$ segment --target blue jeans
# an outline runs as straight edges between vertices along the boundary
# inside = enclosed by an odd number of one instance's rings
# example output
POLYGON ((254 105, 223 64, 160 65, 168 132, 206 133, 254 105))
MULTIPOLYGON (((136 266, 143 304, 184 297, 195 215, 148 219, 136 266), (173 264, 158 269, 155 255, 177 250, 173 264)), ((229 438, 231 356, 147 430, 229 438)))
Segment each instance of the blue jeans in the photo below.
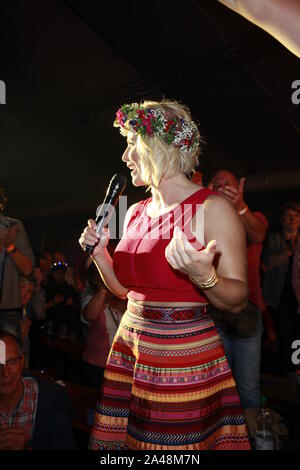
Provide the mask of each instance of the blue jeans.
POLYGON ((241 337, 234 333, 230 333, 217 326, 217 329, 221 337, 224 347, 226 356, 233 373, 236 383, 241 402, 242 408, 251 408, 261 406, 260 389, 260 372, 261 350, 261 341, 263 329, 262 318, 260 310, 258 320, 254 333, 249 337, 241 337))

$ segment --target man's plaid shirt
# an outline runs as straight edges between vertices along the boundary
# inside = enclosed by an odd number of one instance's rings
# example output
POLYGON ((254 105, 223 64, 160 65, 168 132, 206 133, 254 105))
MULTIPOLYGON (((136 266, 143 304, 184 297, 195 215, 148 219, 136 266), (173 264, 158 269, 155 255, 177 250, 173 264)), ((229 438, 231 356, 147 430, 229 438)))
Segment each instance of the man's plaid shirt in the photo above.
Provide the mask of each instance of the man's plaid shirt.
POLYGON ((6 428, 17 427, 23 428, 25 431, 25 441, 26 443, 25 448, 29 450, 32 446, 32 439, 35 423, 36 414, 38 397, 39 389, 37 382, 32 378, 23 378, 24 390, 23 396, 15 409, 9 414, 7 414, 0 412, 0 429, 6 428))

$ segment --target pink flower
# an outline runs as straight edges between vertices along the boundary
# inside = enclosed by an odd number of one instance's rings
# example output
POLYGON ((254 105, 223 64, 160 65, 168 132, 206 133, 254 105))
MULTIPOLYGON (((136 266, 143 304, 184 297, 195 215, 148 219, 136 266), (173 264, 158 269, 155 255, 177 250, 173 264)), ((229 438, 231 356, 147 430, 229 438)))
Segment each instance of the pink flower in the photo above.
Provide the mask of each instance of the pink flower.
POLYGON ((139 119, 140 118, 144 118, 145 116, 145 111, 141 109, 138 109, 137 111, 139 119))
POLYGON ((120 109, 116 112, 116 116, 119 123, 123 128, 124 126, 124 118, 125 116, 121 109, 120 109))

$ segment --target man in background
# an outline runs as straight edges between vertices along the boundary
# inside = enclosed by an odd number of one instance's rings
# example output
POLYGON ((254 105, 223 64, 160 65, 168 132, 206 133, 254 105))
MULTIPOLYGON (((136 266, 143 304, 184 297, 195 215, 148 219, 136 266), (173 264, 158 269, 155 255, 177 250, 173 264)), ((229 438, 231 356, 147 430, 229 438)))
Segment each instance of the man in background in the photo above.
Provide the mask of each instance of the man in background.
POLYGON ((265 239, 268 225, 266 217, 261 212, 252 212, 244 201, 244 186, 245 178, 238 179, 234 174, 226 170, 219 170, 213 176, 209 186, 231 202, 235 208, 244 226, 247 239, 248 279, 249 291, 247 308, 239 314, 223 312, 210 305, 208 310, 215 323, 223 342, 226 355, 232 369, 236 381, 243 409, 252 409, 261 406, 259 384, 260 376, 261 342, 263 328, 262 323, 262 313, 264 306, 260 278, 260 260, 263 243, 265 239))
POLYGON ((1 288, 0 297, 0 328, 7 328, 14 334, 20 335, 20 322, 22 311, 20 288, 20 275, 28 276, 32 272, 34 265, 34 256, 24 227, 21 221, 17 219, 11 218, 3 214, 7 199, 4 194, 3 188, 0 186, 0 284, 1 288))

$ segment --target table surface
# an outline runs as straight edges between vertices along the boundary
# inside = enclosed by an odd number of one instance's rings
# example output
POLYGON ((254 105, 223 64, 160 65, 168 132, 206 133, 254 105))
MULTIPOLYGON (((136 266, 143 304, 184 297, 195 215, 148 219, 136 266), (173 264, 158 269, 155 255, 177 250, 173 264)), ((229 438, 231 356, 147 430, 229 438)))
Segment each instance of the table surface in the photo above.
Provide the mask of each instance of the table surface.
POLYGON ((297 388, 296 382, 294 378, 287 377, 277 376, 266 374, 261 374, 261 393, 267 397, 286 403, 294 405, 300 405, 300 390, 299 385, 297 388))

